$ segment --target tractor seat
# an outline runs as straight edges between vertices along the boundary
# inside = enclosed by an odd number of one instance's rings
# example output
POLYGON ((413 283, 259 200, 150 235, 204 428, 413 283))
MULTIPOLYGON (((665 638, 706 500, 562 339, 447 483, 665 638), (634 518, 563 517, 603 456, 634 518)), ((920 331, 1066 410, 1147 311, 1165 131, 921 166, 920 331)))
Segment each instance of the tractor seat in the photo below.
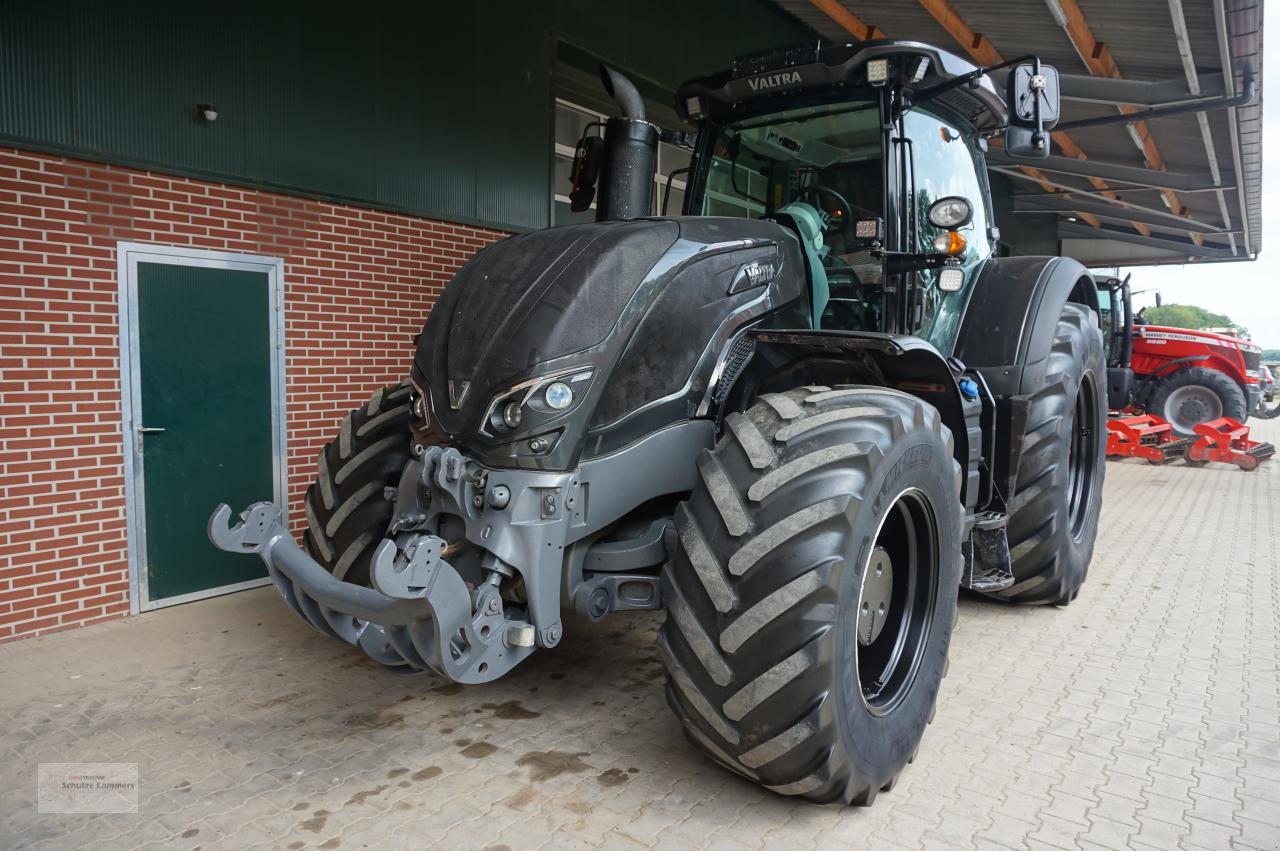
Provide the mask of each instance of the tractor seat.
POLYGON ((769 218, 794 231, 798 236, 803 252, 811 284, 812 317, 811 326, 815 329, 821 328, 821 318, 830 298, 830 287, 823 259, 828 250, 825 244, 821 219, 818 213, 811 205, 801 202, 793 202, 778 209, 769 218))

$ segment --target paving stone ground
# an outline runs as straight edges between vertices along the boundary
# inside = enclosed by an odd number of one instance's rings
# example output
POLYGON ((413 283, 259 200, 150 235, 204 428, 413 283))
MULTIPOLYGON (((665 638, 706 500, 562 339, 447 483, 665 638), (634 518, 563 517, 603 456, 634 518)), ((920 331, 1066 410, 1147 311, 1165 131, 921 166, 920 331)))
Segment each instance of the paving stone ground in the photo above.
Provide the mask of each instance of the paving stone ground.
MULTIPOLYGON (((540 652, 498 684, 464 688, 381 670, 357 651, 319 635, 290 614, 268 588, 0 647, 0 848, 464 848, 963 848, 1280 848, 1280 544, 1280 460, 1250 474, 1215 465, 1201 469, 1130 462, 1109 464, 1102 527, 1090 576, 1078 600, 1067 609, 1015 608, 964 597, 936 720, 898 786, 868 809, 812 805, 765 792, 706 761, 688 745, 665 705, 653 633, 661 617, 618 618, 597 626, 573 620, 559 649, 540 652), (39 762, 137 762, 141 792, 137 814, 40 815, 35 804, 39 762)), ((1279 421, 1256 429, 1280 441, 1279 421)))

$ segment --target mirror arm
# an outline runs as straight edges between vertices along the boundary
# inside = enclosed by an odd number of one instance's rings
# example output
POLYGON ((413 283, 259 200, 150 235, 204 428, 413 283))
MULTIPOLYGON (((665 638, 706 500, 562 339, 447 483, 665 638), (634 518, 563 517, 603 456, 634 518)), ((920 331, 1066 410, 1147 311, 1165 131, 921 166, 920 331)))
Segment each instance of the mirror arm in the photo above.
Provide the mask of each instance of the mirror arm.
POLYGON ((1038 59, 1033 55, 1025 55, 989 66, 978 68, 973 71, 951 79, 917 92, 912 96, 910 105, 916 105, 927 101, 947 91, 967 84, 995 71, 1003 69, 1025 61, 1036 61, 1038 70, 1038 59))

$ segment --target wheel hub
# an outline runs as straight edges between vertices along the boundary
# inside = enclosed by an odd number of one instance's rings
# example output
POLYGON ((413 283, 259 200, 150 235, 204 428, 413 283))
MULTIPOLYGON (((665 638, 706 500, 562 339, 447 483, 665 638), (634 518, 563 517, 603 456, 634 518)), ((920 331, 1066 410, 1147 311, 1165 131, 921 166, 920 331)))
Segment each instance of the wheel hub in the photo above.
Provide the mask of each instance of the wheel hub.
POLYGON ((858 643, 863 646, 868 646, 874 643, 879 636, 889 618, 893 584, 893 572, 892 561, 886 549, 877 545, 872 552, 862 584, 862 590, 858 606, 857 627, 858 643))
POLYGON ((1196 424, 1219 418, 1222 414, 1222 404, 1216 394, 1209 388, 1193 385, 1176 389, 1168 398, 1165 405, 1165 419, 1173 423, 1181 432, 1188 433, 1193 431, 1196 424))

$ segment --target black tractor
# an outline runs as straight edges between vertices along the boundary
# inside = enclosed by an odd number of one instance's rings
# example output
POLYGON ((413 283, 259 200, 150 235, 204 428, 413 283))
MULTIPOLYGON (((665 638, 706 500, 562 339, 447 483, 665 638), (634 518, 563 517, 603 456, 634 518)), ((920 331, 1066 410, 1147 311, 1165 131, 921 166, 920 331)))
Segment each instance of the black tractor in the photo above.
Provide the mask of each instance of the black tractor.
POLYGON ((691 81, 678 90, 678 112, 698 129, 682 216, 651 215, 657 144, 694 139, 649 124, 634 86, 608 69, 603 79, 624 113, 583 138, 574 167, 576 206, 595 204, 597 221, 516 235, 480 251, 459 271, 429 315, 406 383, 382 389, 343 420, 307 496, 305 550, 290 538, 279 505, 253 504, 233 527, 225 504, 210 518, 209 537, 222 549, 260 554, 286 603, 314 626, 393 668, 429 671, 459 683, 486 683, 563 638, 562 610, 598 620, 623 611, 666 609, 658 643, 668 672, 667 697, 690 739, 718 763, 781 794, 866 804, 891 785, 915 752, 935 706, 962 587, 1012 603, 1066 605, 1077 597, 1091 560, 1102 495, 1108 376, 1095 282, 1083 265, 1062 257, 1000 256, 983 153, 995 136, 1011 156, 1045 157, 1058 108, 1056 72, 1032 57, 987 69, 916 41, 794 48, 741 59, 728 72, 691 81))

